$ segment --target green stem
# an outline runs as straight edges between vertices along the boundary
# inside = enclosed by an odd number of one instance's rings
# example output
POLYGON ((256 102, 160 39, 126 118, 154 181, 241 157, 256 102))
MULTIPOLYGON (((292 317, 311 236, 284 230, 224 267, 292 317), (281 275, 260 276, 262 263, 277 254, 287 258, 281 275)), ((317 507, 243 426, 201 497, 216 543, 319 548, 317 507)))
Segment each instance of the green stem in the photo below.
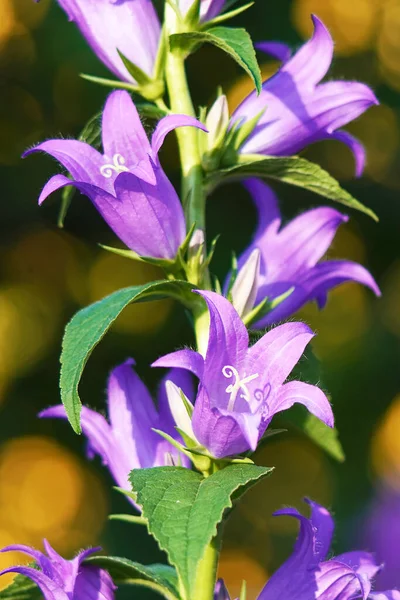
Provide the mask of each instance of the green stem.
POLYGON ((221 542, 220 535, 217 535, 210 543, 207 547, 197 569, 194 590, 190 600, 212 600, 214 596, 214 590, 216 581, 218 561, 221 542))

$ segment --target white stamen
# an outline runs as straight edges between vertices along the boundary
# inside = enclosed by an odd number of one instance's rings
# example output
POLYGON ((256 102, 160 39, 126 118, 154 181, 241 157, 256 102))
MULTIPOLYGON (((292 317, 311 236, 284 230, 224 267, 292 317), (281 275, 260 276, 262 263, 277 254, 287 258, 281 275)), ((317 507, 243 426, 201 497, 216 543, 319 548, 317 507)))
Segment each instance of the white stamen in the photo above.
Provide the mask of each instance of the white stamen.
POLYGON ((236 368, 230 365, 225 365, 222 369, 223 376, 229 379, 235 376, 235 383, 228 385, 225 391, 230 395, 227 410, 232 411, 234 407, 237 396, 240 390, 242 391, 239 397, 243 399, 250 404, 251 396, 246 384, 247 384, 259 377, 259 373, 248 376, 247 377, 245 372, 242 379, 241 379, 238 372, 236 368))
POLYGON ((125 166, 126 160, 121 154, 117 153, 113 157, 113 163, 106 163, 100 167, 100 172, 103 177, 107 178, 111 178, 113 176, 113 172, 117 174, 123 172, 127 172, 130 170, 125 166))

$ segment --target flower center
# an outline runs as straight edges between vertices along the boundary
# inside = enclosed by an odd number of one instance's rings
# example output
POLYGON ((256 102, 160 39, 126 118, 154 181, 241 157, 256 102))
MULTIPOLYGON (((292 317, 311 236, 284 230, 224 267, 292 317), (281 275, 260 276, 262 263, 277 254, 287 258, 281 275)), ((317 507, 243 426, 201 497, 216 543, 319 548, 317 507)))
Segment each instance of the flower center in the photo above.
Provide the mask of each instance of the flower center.
POLYGON ((222 373, 226 379, 230 379, 234 377, 235 381, 227 386, 226 393, 230 394, 227 410, 232 412, 238 394, 241 390, 240 397, 249 403, 251 399, 251 396, 246 384, 247 384, 259 377, 258 373, 247 376, 245 372, 242 379, 237 369, 231 365, 227 365, 222 368, 222 373))
POLYGON ((100 172, 103 177, 107 178, 111 178, 114 173, 128 172, 130 170, 125 166, 126 160, 121 154, 117 153, 113 157, 113 162, 104 164, 100 168, 100 172))

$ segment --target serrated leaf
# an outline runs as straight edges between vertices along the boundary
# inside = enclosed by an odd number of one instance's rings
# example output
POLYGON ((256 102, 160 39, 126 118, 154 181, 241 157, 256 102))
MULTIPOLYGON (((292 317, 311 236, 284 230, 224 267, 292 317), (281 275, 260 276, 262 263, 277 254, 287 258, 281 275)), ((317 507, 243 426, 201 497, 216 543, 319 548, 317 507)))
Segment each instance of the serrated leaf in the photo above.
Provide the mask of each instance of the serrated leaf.
POLYGON ((97 556, 87 559, 84 564, 91 564, 107 570, 116 584, 128 584, 146 587, 158 592, 168 600, 178 600, 180 596, 178 589, 178 578, 174 568, 163 564, 143 565, 124 558, 103 556, 97 556))
POLYGON ((248 74, 253 80, 258 93, 261 91, 262 79, 253 44, 250 36, 246 30, 242 28, 214 27, 206 31, 199 31, 175 34, 170 36, 170 44, 171 50, 180 49, 192 49, 204 43, 210 43, 224 51, 232 57, 248 74))
POLYGON ((337 181, 327 172, 318 165, 298 156, 286 157, 268 157, 256 155, 243 155, 238 164, 212 173, 207 177, 207 185, 212 189, 223 180, 241 179, 249 177, 271 178, 311 191, 319 195, 365 213, 377 221, 377 216, 373 211, 354 198, 350 193, 343 189, 337 181))
POLYGON ((17 575, 8 587, 0 591, 0 600, 40 600, 42 597, 42 593, 36 584, 32 582, 29 578, 22 575, 17 575))
POLYGON ((78 392, 78 386, 85 365, 93 350, 125 307, 132 303, 169 297, 185 302, 193 286, 183 281, 164 281, 154 282, 140 286, 135 286, 118 290, 105 298, 77 312, 66 327, 62 346, 60 384, 62 400, 69 420, 75 432, 81 433, 80 421, 81 403, 78 392))
POLYGON ((271 473, 272 469, 251 464, 232 464, 204 479, 199 473, 180 467, 159 467, 131 471, 130 479, 133 489, 137 494, 137 500, 142 509, 143 516, 148 519, 149 532, 155 537, 161 548, 167 552, 170 563, 176 567, 183 585, 189 598, 194 585, 198 564, 207 546, 217 534, 217 526, 222 520, 227 509, 232 507, 233 496, 236 499, 250 487, 271 473))

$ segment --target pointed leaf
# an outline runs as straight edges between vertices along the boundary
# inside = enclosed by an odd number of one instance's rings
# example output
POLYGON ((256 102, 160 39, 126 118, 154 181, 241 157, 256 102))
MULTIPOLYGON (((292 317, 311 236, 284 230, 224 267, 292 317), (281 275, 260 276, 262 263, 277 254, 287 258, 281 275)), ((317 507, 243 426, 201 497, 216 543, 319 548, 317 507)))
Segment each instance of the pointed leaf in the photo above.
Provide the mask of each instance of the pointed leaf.
POLYGON ((157 281, 149 284, 124 288, 89 306, 76 313, 66 327, 62 346, 60 384, 62 401, 65 407, 68 418, 75 432, 81 433, 80 421, 81 403, 78 392, 78 386, 85 365, 93 350, 125 307, 134 302, 138 302, 169 297, 185 302, 190 302, 190 292, 193 287, 189 283, 181 281, 157 281))
POLYGON ((337 181, 327 172, 318 165, 298 156, 286 157, 267 157, 256 155, 243 155, 238 164, 212 173, 207 178, 207 183, 210 190, 217 186, 222 181, 252 177, 269 178, 278 180, 313 192, 319 195, 365 213, 377 221, 377 216, 373 211, 354 198, 350 193, 343 189, 337 181))
POLYGON ((214 45, 229 54, 248 74, 253 80, 258 93, 261 91, 262 81, 260 70, 251 38, 246 30, 242 28, 214 27, 206 31, 201 31, 176 34, 170 36, 170 44, 171 50, 182 49, 190 51, 204 43, 209 43, 214 45))
POLYGON ((130 478, 133 489, 137 494, 137 500, 142 509, 143 516, 148 519, 149 532, 155 537, 161 548, 167 552, 170 562, 176 567, 185 590, 190 598, 196 577, 197 566, 207 546, 216 535, 218 524, 223 520, 225 512, 232 507, 232 502, 258 481, 269 475, 273 469, 252 464, 232 464, 204 479, 199 473, 178 467, 157 467, 149 469, 140 469, 132 471, 130 478))
MULTIPOLYGON (((0 590, 0 600, 39 600, 42 598, 42 594, 38 586, 27 577, 18 574, 7 588, 0 590)), ((28 566, 34 567, 36 565, 32 564, 28 566)))
POLYGON ((116 584, 128 584, 146 587, 158 592, 168 600, 178 600, 180 596, 178 590, 178 578, 174 568, 163 564, 143 565, 124 558, 103 556, 95 556, 86 560, 84 564, 91 564, 107 570, 116 584))

